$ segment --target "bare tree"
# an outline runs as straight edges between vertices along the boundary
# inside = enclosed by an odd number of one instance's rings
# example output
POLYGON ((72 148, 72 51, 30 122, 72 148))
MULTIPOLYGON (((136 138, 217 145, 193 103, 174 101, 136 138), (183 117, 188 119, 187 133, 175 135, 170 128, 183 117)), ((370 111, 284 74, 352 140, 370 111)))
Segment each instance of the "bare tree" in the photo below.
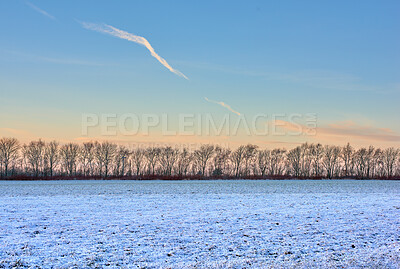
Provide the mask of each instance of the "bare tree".
POLYGON ((267 149, 263 150, 258 151, 257 160, 259 169, 261 173, 261 175, 263 178, 266 174, 267 170, 270 165, 271 159, 271 151, 267 149))
MULTIPOLYGON (((8 171, 10 163, 15 162, 18 157, 18 152, 20 148, 20 146, 18 140, 14 138, 1 138, 0 141, 0 157, 1 163, 4 168, 4 176, 7 177, 8 175, 8 171)), ((3 173, 1 173, 1 177, 3 177, 3 173)))
POLYGON ((60 154, 62 162, 63 168, 64 166, 64 171, 70 176, 76 173, 77 162, 79 155, 79 146, 73 143, 69 143, 62 146, 61 146, 60 150, 60 154))
POLYGON ((231 160, 233 164, 234 169, 235 177, 239 177, 241 170, 241 166, 244 160, 246 151, 246 147, 243 145, 242 145, 232 152, 231 156, 231 160))
POLYGON ((315 145, 314 144, 310 146, 310 151, 314 176, 318 177, 321 173, 321 162, 323 154, 323 146, 319 143, 315 145))
POLYGON ((361 148, 355 152, 354 155, 354 161, 356 169, 357 175, 359 177, 364 178, 367 174, 366 172, 367 168, 368 154, 368 150, 365 148, 361 148))
POLYGON ((156 147, 149 147, 151 148, 147 148, 145 152, 145 156, 147 160, 148 164, 148 174, 156 175, 155 174, 155 168, 159 161, 160 152, 160 148, 156 147))
POLYGON ((250 165, 255 164, 255 160, 257 155, 257 150, 258 146, 250 144, 249 144, 245 146, 244 156, 243 161, 244 159, 244 167, 243 172, 244 176, 250 175, 249 174, 251 169, 250 165))
POLYGON ((354 160, 353 158, 354 150, 352 146, 348 143, 346 143, 348 144, 341 149, 341 154, 340 156, 343 161, 344 165, 344 174, 346 177, 352 174, 354 160))
POLYGON ((367 152, 365 156, 366 169, 365 174, 366 172, 366 177, 369 178, 370 176, 373 164, 373 157, 375 152, 375 148, 372 146, 370 146, 367 150, 367 152))
POLYGON ((58 163, 59 159, 59 146, 58 142, 54 141, 51 142, 45 145, 44 156, 44 162, 47 169, 49 173, 50 177, 53 177, 54 170, 58 163))
POLYGON ((300 155, 300 175, 304 177, 309 177, 310 175, 312 158, 311 160, 311 146, 307 143, 305 143, 300 146, 301 157, 300 155))
POLYGON ((326 172, 327 178, 331 179, 337 170, 338 166, 338 161, 340 154, 340 148, 336 146, 325 146, 324 151, 323 164, 325 168, 326 172))
POLYGON ((178 156, 179 152, 178 150, 173 148, 169 146, 168 146, 160 149, 160 163, 162 167, 163 171, 163 174, 168 176, 172 174, 172 170, 176 161, 177 161, 178 156))
POLYGON ((301 170, 302 152, 302 148, 299 146, 289 151, 288 152, 286 156, 287 160, 292 170, 293 176, 297 177, 301 175, 301 170))
POLYGON ((104 142, 95 144, 95 158, 98 164, 99 174, 101 177, 103 174, 103 169, 104 171, 104 177, 106 178, 108 177, 109 167, 116 153, 117 147, 117 145, 106 141, 104 142))
POLYGON ((201 171, 201 175, 205 176, 205 170, 207 166, 208 161, 210 160, 214 152, 214 146, 212 145, 201 145, 200 149, 194 151, 194 157, 198 163, 200 167, 201 171))
POLYGON ((370 166, 370 178, 374 178, 377 174, 378 175, 382 176, 383 164, 382 160, 383 156, 382 154, 383 154, 382 150, 380 148, 376 148, 378 149, 375 149, 371 157, 370 166))
POLYGON ((188 174, 190 164, 191 164, 193 157, 193 155, 185 148, 183 148, 179 153, 178 159, 177 162, 177 174, 186 176, 187 172, 188 174))
POLYGON ((37 141, 33 141, 28 144, 23 146, 23 154, 27 159, 27 161, 30 165, 35 176, 39 177, 40 174, 43 166, 44 152, 45 143, 41 140, 40 139, 37 141))
POLYGON ((136 176, 139 176, 144 165, 144 159, 145 153, 143 149, 138 148, 131 151, 131 155, 130 153, 132 165, 134 166, 133 170, 136 170, 136 176))
POLYGON ((282 175, 283 173, 283 161, 285 156, 284 156, 286 152, 286 149, 281 149, 277 148, 279 149, 273 149, 271 152, 270 172, 271 175, 282 175))
POLYGON ((84 176, 93 176, 94 174, 94 168, 95 148, 95 143, 91 142, 86 142, 82 145, 79 158, 82 166, 84 176))
POLYGON ((231 150, 227 148, 223 148, 219 146, 216 146, 214 150, 215 153, 213 159, 213 173, 211 173, 215 176, 219 176, 224 174, 227 172, 226 169, 228 165, 229 159, 231 152, 231 150))
POLYGON ((385 173, 387 177, 392 177, 394 174, 394 166, 397 158, 400 154, 400 153, 399 149, 395 149, 392 147, 388 148, 383 151, 383 158, 382 158, 384 169, 385 169, 385 173))
POLYGON ((127 165, 127 162, 130 152, 125 146, 119 146, 116 152, 114 159, 114 175, 117 176, 124 176, 125 174, 125 169, 127 165))
POLYGON ((258 150, 257 146, 249 144, 240 146, 232 152, 229 148, 210 145, 202 145, 198 150, 190 151, 187 147, 180 150, 168 146, 164 147, 150 147, 130 151, 125 147, 108 142, 91 142, 85 143, 81 146, 71 143, 61 146, 55 141, 46 143, 41 140, 31 142, 20 149, 18 140, 10 138, 1 138, 0 143, 0 168, 1 176, 28 175, 48 177, 63 173, 69 176, 77 175, 92 176, 128 176, 145 174, 170 176, 203 175, 246 177, 251 175, 292 176, 296 177, 323 176, 330 178, 338 178, 344 176, 356 176, 362 178, 400 177, 400 150, 392 147, 384 150, 372 146, 355 150, 348 143, 345 147, 325 146, 318 144, 303 144, 290 150, 286 155, 286 149, 258 150))

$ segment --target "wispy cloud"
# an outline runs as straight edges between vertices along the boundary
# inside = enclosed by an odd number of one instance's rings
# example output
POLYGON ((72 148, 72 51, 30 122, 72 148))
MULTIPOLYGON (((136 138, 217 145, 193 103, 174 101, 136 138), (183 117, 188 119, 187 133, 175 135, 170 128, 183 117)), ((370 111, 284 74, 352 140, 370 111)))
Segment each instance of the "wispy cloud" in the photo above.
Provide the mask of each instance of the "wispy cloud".
POLYGON ((28 136, 32 135, 31 133, 25 130, 10 128, 0 128, 0 132, 1 131, 7 134, 7 135, 12 134, 10 135, 24 136, 28 136))
POLYGON ((217 104, 223 107, 236 114, 240 116, 242 114, 236 111, 229 105, 221 101, 217 101, 211 100, 206 97, 203 98, 208 102, 217 104))
POLYGON ((184 74, 170 66, 165 59, 158 55, 153 48, 146 38, 132 34, 128 32, 121 30, 109 25, 105 24, 96 24, 92 23, 80 22, 83 27, 87 29, 107 34, 123 39, 142 45, 146 47, 150 51, 151 55, 155 58, 164 66, 169 70, 177 75, 182 77, 188 79, 184 74))
POLYGON ((381 141, 400 142, 400 135, 395 132, 389 128, 381 128, 373 126, 369 126, 359 125, 352 121, 346 121, 342 122, 329 124, 327 127, 322 127, 318 128, 317 132, 319 131, 321 134, 333 136, 352 137, 369 140, 376 141, 381 141))
POLYGON ((350 142, 359 143, 361 140, 369 142, 379 142, 400 143, 400 135, 391 129, 389 128, 381 128, 369 125, 361 125, 351 121, 344 121, 335 123, 331 123, 325 126, 316 127, 314 135, 307 135, 306 131, 310 129, 306 125, 280 120, 276 120, 272 123, 284 130, 303 133, 313 139, 319 142, 325 142, 336 143, 345 141, 350 142))
POLYGON ((259 78, 270 81, 277 81, 293 83, 305 86, 310 89, 337 90, 347 92, 365 92, 390 94, 392 93, 400 93, 400 83, 396 82, 384 84, 371 84, 366 82, 364 78, 349 74, 342 73, 330 70, 301 70, 286 72, 279 72, 268 70, 267 71, 246 69, 232 66, 228 66, 211 63, 191 62, 179 61, 178 63, 183 66, 199 69, 207 70, 229 74, 259 78))
POLYGON ((31 3, 27 1, 25 3, 34 10, 51 19, 55 20, 55 17, 42 9, 31 3))
POLYGON ((69 58, 59 58, 49 57, 37 55, 26 53, 16 51, 6 50, 2 50, 0 49, 0 56, 2 55, 1 54, 8 55, 12 56, 13 59, 20 59, 37 62, 44 62, 58 64, 73 65, 94 66, 105 66, 106 64, 77 59, 69 58))

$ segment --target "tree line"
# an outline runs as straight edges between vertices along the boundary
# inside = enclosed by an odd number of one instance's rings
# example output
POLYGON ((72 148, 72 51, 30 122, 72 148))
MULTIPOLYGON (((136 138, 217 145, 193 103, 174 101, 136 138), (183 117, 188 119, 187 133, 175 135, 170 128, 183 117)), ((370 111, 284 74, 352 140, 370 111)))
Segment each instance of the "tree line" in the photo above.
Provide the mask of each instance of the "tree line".
POLYGON ((27 144, 21 144, 16 138, 0 138, 0 173, 2 179, 25 178, 29 179, 76 178, 131 178, 135 179, 158 178, 330 178, 400 178, 400 150, 393 147, 383 149, 372 147, 355 149, 349 144, 342 147, 338 146, 305 143, 289 150, 283 148, 263 149, 251 144, 240 146, 234 150, 216 145, 205 144, 194 150, 185 147, 181 148, 176 148, 169 146, 137 148, 130 148, 109 142, 88 142, 81 144, 72 143, 62 144, 56 141, 46 142, 41 140, 33 141, 27 144))

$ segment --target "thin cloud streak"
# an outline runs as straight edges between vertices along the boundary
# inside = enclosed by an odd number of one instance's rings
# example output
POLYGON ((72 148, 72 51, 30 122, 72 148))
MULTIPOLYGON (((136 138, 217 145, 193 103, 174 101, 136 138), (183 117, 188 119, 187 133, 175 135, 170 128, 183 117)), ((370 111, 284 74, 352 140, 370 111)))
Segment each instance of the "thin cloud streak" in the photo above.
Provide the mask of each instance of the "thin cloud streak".
POLYGON ((160 63, 173 73, 188 80, 188 78, 184 74, 177 70, 173 68, 168 64, 166 60, 157 54, 146 38, 132 34, 109 25, 105 24, 96 24, 92 23, 80 22, 82 26, 86 29, 95 31, 107 34, 123 39, 145 46, 150 52, 153 57, 157 59, 160 63))
POLYGON ((52 15, 43 10, 42 9, 27 1, 25 3, 34 10, 51 19, 55 20, 56 18, 52 15))
POLYGON ((15 58, 17 59, 19 58, 25 60, 39 62, 44 62, 58 64, 73 65, 94 66, 106 66, 106 64, 76 59, 68 58, 69 59, 63 58, 59 58, 45 57, 43 56, 26 53, 16 51, 6 50, 1 50, 0 48, 0 57, 3 53, 6 55, 12 55, 14 59, 15 58))
POLYGON ((208 102, 217 104, 223 107, 236 114, 240 116, 242 114, 236 111, 227 104, 221 101, 220 102, 208 99, 209 98, 205 97, 203 98, 208 102))
POLYGON ((348 74, 339 73, 327 70, 303 70, 287 73, 282 73, 265 71, 257 71, 246 69, 235 68, 231 66, 227 66, 215 64, 203 63, 194 63, 182 61, 178 61, 179 65, 200 69, 226 73, 226 74, 230 74, 262 78, 267 80, 289 82, 303 85, 309 87, 328 90, 335 90, 355 92, 366 92, 390 94, 400 92, 400 83, 395 83, 376 85, 367 85, 363 80, 363 78, 348 74))
MULTIPOLYGON (((332 123, 325 126, 315 128, 316 133, 315 136, 311 135, 308 136, 317 140, 333 141, 331 142, 336 143, 340 140, 350 141, 348 140, 358 141, 361 139, 365 141, 396 142, 400 142, 400 135, 389 128, 382 128, 371 126, 359 125, 352 121, 346 121, 344 122, 332 123)), ((298 123, 294 124, 294 123, 281 120, 275 120, 274 123, 275 124, 284 130, 297 132, 300 130, 308 130, 309 127, 298 123)))

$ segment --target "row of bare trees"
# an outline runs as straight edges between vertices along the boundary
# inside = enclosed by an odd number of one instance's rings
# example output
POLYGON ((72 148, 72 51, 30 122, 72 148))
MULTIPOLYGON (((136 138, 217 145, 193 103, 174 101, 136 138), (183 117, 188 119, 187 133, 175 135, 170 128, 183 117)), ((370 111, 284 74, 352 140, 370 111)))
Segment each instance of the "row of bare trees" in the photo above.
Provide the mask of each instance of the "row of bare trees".
POLYGON ((201 145, 197 150, 190 150, 186 148, 175 148, 170 146, 138 148, 133 149, 108 142, 89 142, 81 144, 70 143, 62 145, 55 141, 47 143, 40 140, 21 145, 16 138, 0 138, 0 170, 1 178, 15 178, 19 176, 43 178, 50 178, 58 176, 94 178, 160 176, 174 176, 187 177, 194 176, 233 177, 237 178, 256 177, 268 177, 325 178, 344 178, 348 177, 365 178, 391 178, 400 176, 400 150, 392 147, 384 149, 374 147, 355 149, 349 144, 343 147, 317 144, 303 144, 290 150, 280 148, 274 149, 260 149, 255 145, 243 145, 233 150, 219 146, 209 145, 201 145))

